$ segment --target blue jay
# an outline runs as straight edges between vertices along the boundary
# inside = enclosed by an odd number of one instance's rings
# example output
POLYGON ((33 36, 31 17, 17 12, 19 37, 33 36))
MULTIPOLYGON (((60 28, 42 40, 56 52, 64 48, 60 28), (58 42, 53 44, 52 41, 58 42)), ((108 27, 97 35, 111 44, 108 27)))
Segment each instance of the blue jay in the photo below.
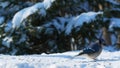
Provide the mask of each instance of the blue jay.
POLYGON ((75 56, 84 55, 86 55, 84 54, 89 55, 87 56, 93 59, 96 59, 97 55, 98 57, 102 51, 102 45, 105 45, 105 41, 102 39, 98 39, 98 41, 94 42, 96 43, 91 44, 87 47, 82 50, 81 51, 78 55, 75 56))

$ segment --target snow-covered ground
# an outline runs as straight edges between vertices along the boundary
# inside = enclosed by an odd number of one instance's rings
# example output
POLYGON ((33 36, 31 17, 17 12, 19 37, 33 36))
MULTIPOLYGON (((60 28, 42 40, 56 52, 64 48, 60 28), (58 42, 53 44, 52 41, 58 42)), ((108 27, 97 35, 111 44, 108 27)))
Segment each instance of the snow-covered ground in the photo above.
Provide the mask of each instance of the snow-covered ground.
POLYGON ((73 56, 79 53, 79 51, 71 51, 62 53, 48 54, 44 54, 44 53, 40 55, 28 55, 16 56, 4 55, 0 55, 0 68, 119 68, 120 66, 120 51, 111 51, 105 50, 105 49, 109 49, 108 48, 104 48, 104 49, 102 52, 100 56, 98 57, 96 61, 89 58, 85 56, 81 56, 75 57, 73 56))

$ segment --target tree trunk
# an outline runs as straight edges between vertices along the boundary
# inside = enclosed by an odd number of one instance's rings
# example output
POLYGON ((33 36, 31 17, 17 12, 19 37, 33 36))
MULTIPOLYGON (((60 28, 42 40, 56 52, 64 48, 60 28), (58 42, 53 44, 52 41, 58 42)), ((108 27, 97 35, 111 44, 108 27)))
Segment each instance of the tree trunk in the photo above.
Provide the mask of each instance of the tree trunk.
POLYGON ((104 27, 102 28, 103 32, 103 37, 105 40, 107 45, 111 45, 112 44, 111 41, 110 33, 108 31, 106 27, 104 27))

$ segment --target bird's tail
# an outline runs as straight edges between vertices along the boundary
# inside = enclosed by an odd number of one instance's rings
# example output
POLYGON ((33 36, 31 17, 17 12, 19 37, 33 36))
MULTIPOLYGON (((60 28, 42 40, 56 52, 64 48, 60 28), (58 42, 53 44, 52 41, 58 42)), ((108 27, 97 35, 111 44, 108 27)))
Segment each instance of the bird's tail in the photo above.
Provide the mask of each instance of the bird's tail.
POLYGON ((76 57, 84 54, 83 50, 79 50, 81 51, 76 55, 74 55, 71 59, 77 58, 76 57))
POLYGON ((71 58, 72 59, 77 58, 75 57, 79 56, 83 54, 83 50, 79 52, 80 53, 76 55, 71 58))
POLYGON ((78 53, 80 54, 78 54, 73 57, 76 57, 84 54, 83 50, 82 50, 78 53))
POLYGON ((74 56, 79 56, 85 54, 82 52, 81 52, 78 54, 74 56))

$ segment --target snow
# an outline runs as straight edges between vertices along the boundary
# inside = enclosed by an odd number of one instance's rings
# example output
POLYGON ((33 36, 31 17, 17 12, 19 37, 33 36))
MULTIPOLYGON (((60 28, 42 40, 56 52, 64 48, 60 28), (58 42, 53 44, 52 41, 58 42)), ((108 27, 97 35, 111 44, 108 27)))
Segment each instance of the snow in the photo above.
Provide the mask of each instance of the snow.
POLYGON ((44 0, 43 2, 44 4, 44 6, 47 10, 55 0, 44 0))
POLYGON ((11 21, 8 21, 5 28, 4 29, 5 32, 9 32, 11 30, 12 26, 12 25, 11 21))
MULTIPOLYGON (((88 13, 83 13, 75 17, 67 17, 69 18, 65 17, 58 17, 54 19, 50 22, 47 22, 47 24, 42 25, 49 28, 51 27, 49 26, 53 26, 57 29, 58 33, 60 33, 64 31, 65 31, 66 36, 67 35, 70 34, 73 28, 77 28, 78 26, 82 26, 84 22, 88 23, 94 20, 96 20, 96 16, 99 14, 104 14, 101 12, 86 12, 88 13)), ((48 30, 51 31, 50 29, 48 30)), ((47 32, 48 32, 48 31, 47 30, 47 32)))
POLYGON ((93 60, 89 58, 86 56, 81 56, 75 57, 73 56, 79 53, 79 51, 71 51, 62 53, 46 54, 44 53, 40 55, 26 55, 16 56, 4 55, 0 55, 0 68, 119 68, 120 66, 120 51, 114 51, 110 52, 110 51, 104 49, 101 54, 97 59, 98 60, 93 60))
POLYGON ((12 37, 7 36, 3 39, 2 43, 3 45, 9 48, 12 41, 13 41, 12 38, 12 37))
MULTIPOLYGON (((91 59, 86 56, 82 56, 74 57, 75 55, 79 53, 79 51, 71 51, 62 53, 46 54, 44 53, 40 55, 23 55, 19 56, 5 55, 0 54, 0 68, 119 68, 120 66, 120 51, 115 51, 113 47, 104 47, 104 49, 101 54, 96 61, 91 59)), ((58 17, 57 18, 52 20, 53 21, 43 25, 46 27, 49 27, 47 32, 51 33, 52 35, 52 27, 50 30, 50 27, 51 25, 55 27, 59 33, 65 31, 67 35, 68 34, 71 33, 72 29, 83 25, 84 22, 88 23, 96 19, 96 16, 99 14, 103 14, 103 12, 85 12, 87 13, 83 13, 75 17, 69 18, 70 19, 66 18, 58 17)), ((13 18, 12 22, 8 22, 6 29, 5 27, 5 32, 7 32, 11 29, 11 25, 13 29, 18 29, 24 21, 27 18, 31 15, 37 12, 39 14, 42 16, 44 16, 46 15, 46 11, 51 5, 55 0, 45 0, 42 2, 36 3, 36 4, 30 7, 25 8, 16 13, 13 18)), ((12 41, 13 41, 12 37, 8 36, 2 40, 2 44, 8 47, 9 48, 12 41)), ((119 27, 120 25, 119 20, 120 22, 120 19, 118 18, 111 18, 111 23, 110 28, 115 27, 119 27)), ((24 34, 23 33, 20 39, 18 43, 17 41, 18 44, 25 41, 26 39, 26 35, 24 34)), ((4 20, 4 17, 0 17, 0 24, 2 24, 4 20)), ((0 4, 4 7, 6 7, 8 3, 4 4, 6 5, 0 4)), ((114 3, 116 3, 112 1, 114 0, 106 0, 114 3)), ((16 52, 15 48, 12 53, 14 53, 16 52)), ((48 44, 54 44, 52 42, 48 44)), ((115 38, 113 35, 112 38, 113 36, 115 40, 115 38)), ((87 5, 86 7, 88 7, 87 5)))
POLYGON ((115 34, 111 34, 112 45, 113 44, 114 46, 117 42, 117 36, 116 38, 115 34))
POLYGON ((83 24, 84 22, 88 22, 87 23, 93 20, 95 20, 95 18, 98 14, 102 14, 102 12, 86 12, 88 13, 83 13, 75 18, 74 21, 75 19, 75 23, 74 27, 76 27, 83 24))
POLYGON ((0 2, 0 6, 3 8, 7 7, 10 3, 7 1, 3 2, 0 2))
MULTIPOLYGON (((57 29, 58 33, 60 33, 64 31, 65 31, 66 27, 66 24, 70 22, 68 21, 72 18, 59 17, 58 17, 54 19, 50 22, 47 22, 49 23, 42 25, 48 28, 51 26, 52 26, 56 27, 54 28, 57 29)), ((50 32, 50 29, 49 30, 50 32)))
POLYGON ((2 24, 4 22, 5 18, 6 17, 0 17, 0 24, 2 24))
POLYGON ((109 27, 109 28, 118 27, 120 27, 120 18, 111 18, 110 21, 111 19, 111 23, 109 27))
POLYGON ((25 8, 16 13, 13 18, 12 23, 13 24, 12 27, 14 30, 16 28, 17 30, 20 26, 22 22, 23 23, 26 18, 35 13, 37 13, 41 15, 41 16, 45 16, 46 14, 46 9, 48 9, 51 5, 51 3, 55 0, 45 0, 42 2, 36 3, 36 4, 30 7, 25 8))
POLYGON ((83 13, 79 15, 78 16, 73 18, 71 21, 72 22, 69 22, 66 28, 66 34, 72 33, 71 32, 71 30, 74 28, 79 27, 77 26, 82 26, 84 22, 88 23, 96 19, 94 18, 99 14, 103 14, 103 12, 86 12, 88 13, 83 13))
POLYGON ((113 4, 120 5, 119 1, 118 3, 117 1, 118 0, 105 0, 113 4))
POLYGON ((39 9, 42 10, 42 11, 43 13, 42 13, 40 14, 45 14, 45 12, 44 12, 43 12, 44 9, 43 8, 43 4, 42 3, 39 3, 35 4, 35 5, 31 7, 25 8, 15 14, 12 21, 13 26, 12 27, 13 29, 18 28, 19 28, 22 22, 29 16, 33 14, 38 11, 39 11, 39 9), (37 7, 40 6, 39 8, 37 7), (40 9, 40 8, 41 8, 42 9, 40 9))
POLYGON ((20 39, 17 43, 18 44, 22 43, 22 42, 26 41, 26 36, 27 38, 26 34, 22 34, 22 35, 20 39))

